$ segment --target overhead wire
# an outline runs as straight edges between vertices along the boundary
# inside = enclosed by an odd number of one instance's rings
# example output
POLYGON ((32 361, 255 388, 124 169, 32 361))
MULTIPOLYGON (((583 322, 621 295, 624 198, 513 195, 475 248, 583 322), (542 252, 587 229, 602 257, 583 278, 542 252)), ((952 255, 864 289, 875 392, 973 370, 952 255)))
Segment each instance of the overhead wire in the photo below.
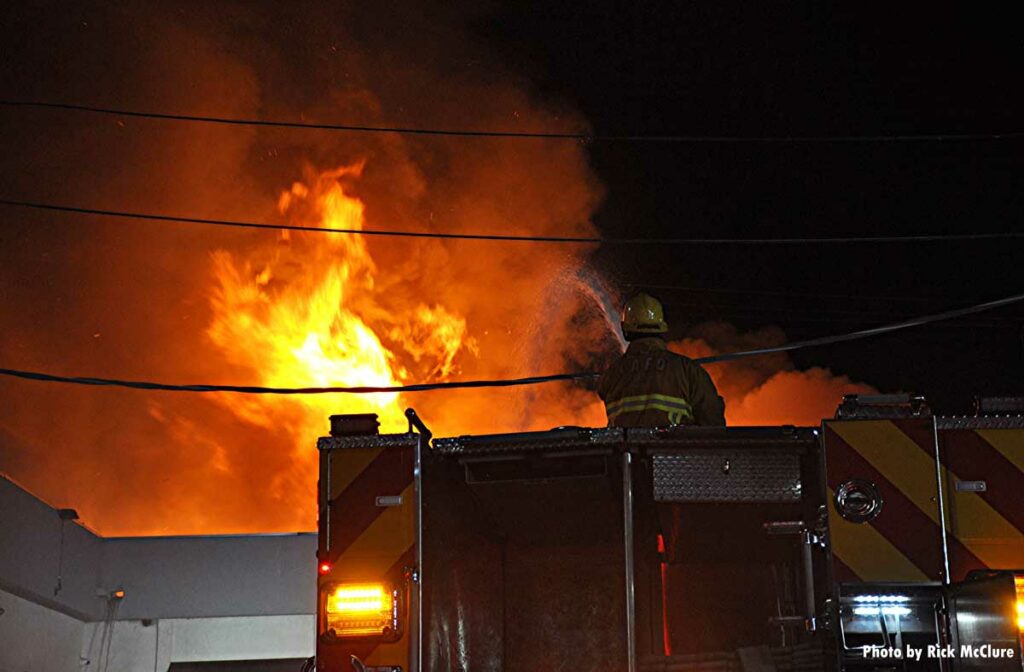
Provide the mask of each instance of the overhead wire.
POLYGON ((808 348, 851 341, 960 317, 975 314, 1019 302, 1024 300, 1024 293, 963 308, 930 315, 922 316, 891 324, 856 331, 845 334, 803 340, 781 345, 701 358, 700 363, 711 363, 729 361, 741 358, 808 348))
POLYGON ((230 125, 369 133, 388 133, 431 136, 574 140, 588 142, 638 142, 695 144, 700 143, 734 144, 743 143, 773 144, 816 143, 871 143, 941 141, 998 141, 1024 138, 1024 131, 969 133, 878 134, 870 135, 802 135, 751 136, 658 134, 611 134, 567 132, 521 131, 506 131, 363 125, 220 117, 216 116, 153 112, 60 102, 7 99, 0 101, 0 106, 15 108, 49 109, 128 117, 230 125))
MULTIPOLYGON (((7 199, 0 199, 0 204, 33 209, 122 218, 244 228, 422 238, 590 244, 639 244, 744 245, 837 244, 987 240, 1023 238, 1024 232, 811 238, 710 238, 696 239, 571 237, 567 236, 519 236, 513 235, 326 228, 119 211, 7 199)), ((147 112, 40 101, 0 100, 2 106, 59 109, 130 117, 224 124, 364 132, 484 137, 571 139, 585 141, 726 142, 833 142, 951 140, 993 140, 1022 138, 1024 132, 974 134, 946 134, 835 136, 699 136, 665 135, 656 136, 504 131, 482 131, 331 124, 229 118, 147 112)), ((415 392, 441 389, 515 386, 595 377, 594 373, 561 374, 505 380, 485 380, 391 386, 277 388, 258 386, 205 385, 175 385, 153 382, 65 376, 1 368, 0 375, 45 381, 172 391, 284 394, 415 392)), ((774 347, 700 358, 699 363, 710 363, 847 341, 980 312, 1021 300, 1024 296, 1017 296, 968 308, 840 335, 807 340, 774 347)))
POLYGON ((809 292, 778 290, 768 290, 716 287, 715 288, 683 285, 629 282, 616 284, 619 286, 637 290, 656 290, 701 293, 728 294, 737 294, 761 296, 818 298, 829 299, 872 301, 917 302, 934 302, 942 299, 940 297, 916 296, 899 296, 891 295, 885 296, 839 293, 809 292))
POLYGON ((519 235, 360 229, 305 226, 122 211, 0 198, 0 205, 40 210, 109 217, 226 227, 374 236, 517 242, 622 245, 778 245, 939 242, 1018 239, 1024 238, 1024 231, 993 233, 910 235, 896 236, 832 237, 808 238, 793 237, 787 238, 619 238, 519 235))
MULTIPOLYGON (((843 320, 863 322, 875 318, 879 320, 895 317, 906 313, 894 307, 882 306, 878 308, 865 307, 826 305, 818 307, 801 306, 797 307, 786 305, 782 308, 766 305, 751 305, 736 303, 722 303, 713 301, 685 300, 678 300, 672 297, 667 298, 661 297, 661 303, 665 306, 674 308, 679 307, 689 316, 700 315, 708 315, 712 317, 733 316, 759 317, 765 314, 777 316, 783 313, 787 322, 796 317, 810 317, 825 320, 843 320)), ((985 324, 1011 322, 1016 322, 1016 316, 1005 317, 987 316, 969 324, 985 324)))
MULTIPOLYGON (((506 387, 597 378, 600 374, 593 372, 568 373, 499 380, 475 380, 388 386, 271 387, 206 384, 177 384, 92 377, 64 376, 47 373, 4 368, 0 368, 0 375, 45 382, 179 392, 222 392, 254 394, 298 395, 336 393, 363 394, 389 392, 411 393, 447 389, 506 387)), ((781 345, 696 358, 697 363, 706 364, 730 361, 744 358, 840 343, 875 336, 991 310, 1018 302, 1024 301, 1024 294, 1020 294, 967 307, 914 318, 895 323, 847 333, 798 341, 781 345)))

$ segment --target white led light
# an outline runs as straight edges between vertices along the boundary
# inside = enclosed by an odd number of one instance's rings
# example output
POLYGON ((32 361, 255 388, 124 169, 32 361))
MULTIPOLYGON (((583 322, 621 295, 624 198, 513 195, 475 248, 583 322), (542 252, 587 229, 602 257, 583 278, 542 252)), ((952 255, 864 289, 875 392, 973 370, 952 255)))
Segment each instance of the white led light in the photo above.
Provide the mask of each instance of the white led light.
POLYGON ((908 596, 892 594, 894 595, 860 595, 853 597, 853 601, 859 603, 902 603, 909 602, 910 598, 908 596))
POLYGON ((882 614, 884 615, 905 616, 911 614, 911 609, 904 607, 882 607, 882 614))
POLYGON ((881 607, 872 606, 868 607, 855 607, 853 611, 856 616, 905 616, 911 613, 910 608, 899 606, 883 606, 881 607))

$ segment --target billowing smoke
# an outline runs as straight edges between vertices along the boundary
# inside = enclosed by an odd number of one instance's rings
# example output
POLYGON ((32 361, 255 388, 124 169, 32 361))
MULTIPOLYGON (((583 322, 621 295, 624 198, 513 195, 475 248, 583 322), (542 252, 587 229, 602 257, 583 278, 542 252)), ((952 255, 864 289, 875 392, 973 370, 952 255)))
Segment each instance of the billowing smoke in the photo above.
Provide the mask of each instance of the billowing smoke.
MULTIPOLYGON (((811 426, 819 424, 822 419, 832 417, 844 394, 872 394, 878 391, 867 385, 851 381, 847 376, 835 376, 827 369, 815 367, 802 371, 796 369, 786 353, 771 354, 706 365, 708 371, 726 402, 726 421, 732 425, 796 425, 811 426)), ((706 323, 695 327, 691 337, 669 344, 672 350, 694 358, 777 346, 786 343, 785 333, 773 326, 741 334, 733 325, 722 323, 706 323)))
MULTIPOLYGON (((6 211, 5 245, 19 252, 0 272, 6 300, 0 303, 0 356, 5 365, 65 373, 180 382, 366 384, 329 375, 335 363, 289 376, 270 351, 282 334, 282 304, 317 337, 298 346, 352 351, 371 332, 394 382, 511 377, 562 371, 585 353, 615 344, 585 281, 587 249, 563 246, 377 238, 359 239, 361 259, 332 235, 248 231, 6 211), (296 294, 304 285, 345 305, 319 325, 296 294), (357 330, 341 336, 342 323, 357 330)), ((5 86, 26 98, 190 114, 439 128, 585 131, 585 121, 559 101, 541 100, 478 45, 469 26, 486 10, 393 4, 387 12, 325 3, 167 3, 118 7, 95 1, 61 9, 28 8, 6 27, 5 86)), ((0 167, 13 197, 104 208, 322 226, 325 206, 310 194, 335 190, 365 228, 550 235, 595 235, 589 220, 603 194, 581 144, 566 141, 450 138, 256 128, 9 110, 0 167)), ((0 388, 0 425, 4 439, 0 468, 54 505, 75 506, 86 523, 107 534, 278 531, 314 527, 315 438, 327 431, 327 414, 366 410, 367 399, 343 395, 305 400, 84 389, 7 381, 0 388)), ((583 390, 555 384, 537 390, 464 391, 400 397, 392 406, 414 405, 439 434, 547 427, 577 420, 583 408, 598 422, 601 407, 583 390)), ((384 412, 385 430, 405 429, 384 412)))
MULTIPOLYGON (((589 264, 586 247, 365 237, 220 229, 6 210, 2 244, 17 253, 0 270, 0 359, 5 367, 185 383, 342 385, 517 377, 591 368, 620 350, 613 296, 589 264)), ((187 114, 438 128, 585 131, 585 120, 557 100, 541 99, 479 46, 469 27, 485 9, 392 4, 388 11, 327 4, 181 2, 122 6, 92 2, 23 11, 5 26, 4 87, 28 98, 187 114)), ((550 235, 595 235, 590 219, 603 196, 582 144, 557 140, 471 139, 225 126, 22 110, 4 112, 0 169, 9 196, 101 208, 351 228, 550 235)), ((316 436, 326 433, 328 413, 380 411, 386 431, 403 430, 395 410, 414 405, 439 436, 604 424, 602 404, 582 386, 563 384, 370 398, 339 395, 306 399, 177 394, 60 386, 0 380, 0 469, 55 506, 74 506, 85 522, 106 535, 294 531, 315 527, 316 436)), ((713 367, 734 424, 813 423, 830 414, 841 392, 865 389, 821 370, 795 372, 784 356, 713 367)), ((781 339, 774 331, 743 336, 719 325, 676 345, 692 356, 781 339)))

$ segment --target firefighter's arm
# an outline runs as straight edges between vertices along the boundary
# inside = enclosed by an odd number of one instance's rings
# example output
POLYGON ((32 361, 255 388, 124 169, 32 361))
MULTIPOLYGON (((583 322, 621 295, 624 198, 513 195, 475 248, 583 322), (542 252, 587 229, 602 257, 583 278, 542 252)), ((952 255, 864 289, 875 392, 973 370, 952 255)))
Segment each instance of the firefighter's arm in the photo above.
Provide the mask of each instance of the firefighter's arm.
POLYGON ((595 391, 602 400, 605 401, 612 383, 614 365, 601 374, 596 385, 595 391))
POLYGON ((693 372, 693 384, 691 388, 691 403, 693 410, 695 423, 700 426, 725 426, 724 407, 725 409, 724 399, 719 395, 714 383, 707 372, 698 365, 693 372))
MULTIPOLYGON (((607 397, 609 385, 609 375, 610 371, 606 371, 599 379, 595 391, 603 402, 605 402, 606 415, 607 417, 607 397)), ((609 416, 607 419, 607 426, 612 427, 612 421, 609 416)))

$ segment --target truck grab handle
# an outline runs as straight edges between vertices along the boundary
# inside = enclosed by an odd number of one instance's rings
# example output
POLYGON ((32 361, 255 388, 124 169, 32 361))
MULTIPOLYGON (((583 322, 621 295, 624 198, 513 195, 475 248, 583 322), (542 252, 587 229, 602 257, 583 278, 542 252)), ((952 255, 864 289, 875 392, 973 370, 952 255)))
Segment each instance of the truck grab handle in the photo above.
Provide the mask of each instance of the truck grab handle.
POLYGON ((409 430, 411 434, 413 427, 421 434, 423 443, 428 445, 433 435, 416 413, 414 409, 408 408, 405 413, 410 425, 409 430))

